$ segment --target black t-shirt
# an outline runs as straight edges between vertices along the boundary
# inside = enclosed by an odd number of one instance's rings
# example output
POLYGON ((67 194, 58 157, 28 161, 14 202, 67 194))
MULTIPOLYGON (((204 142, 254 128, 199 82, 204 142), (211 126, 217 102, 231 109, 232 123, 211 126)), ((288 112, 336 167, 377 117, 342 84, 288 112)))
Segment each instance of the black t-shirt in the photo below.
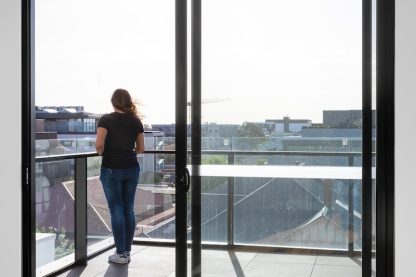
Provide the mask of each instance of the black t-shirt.
POLYGON ((113 112, 113 113, 103 115, 99 121, 98 126, 107 129, 107 135, 105 141, 102 163, 102 167, 109 168, 127 168, 136 166, 138 163, 135 151, 135 145, 136 139, 139 134, 144 132, 143 125, 139 118, 133 115, 124 113, 113 112))

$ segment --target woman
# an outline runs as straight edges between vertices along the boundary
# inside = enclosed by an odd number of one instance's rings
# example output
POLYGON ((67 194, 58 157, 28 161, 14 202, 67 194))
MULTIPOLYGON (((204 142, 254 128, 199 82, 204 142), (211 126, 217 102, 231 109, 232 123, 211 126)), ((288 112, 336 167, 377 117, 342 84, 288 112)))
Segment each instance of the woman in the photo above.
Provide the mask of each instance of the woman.
POLYGON ((97 130, 96 147, 98 154, 103 156, 100 179, 101 180, 110 211, 112 228, 116 249, 116 253, 109 256, 109 261, 114 263, 125 264, 130 261, 130 252, 136 224, 135 220, 134 207, 135 194, 138 182, 140 170, 140 166, 137 160, 136 154, 144 152, 144 133, 142 121, 138 118, 136 107, 132 101, 130 94, 125 89, 116 89, 112 96, 111 101, 115 112, 102 116, 99 121, 97 130))

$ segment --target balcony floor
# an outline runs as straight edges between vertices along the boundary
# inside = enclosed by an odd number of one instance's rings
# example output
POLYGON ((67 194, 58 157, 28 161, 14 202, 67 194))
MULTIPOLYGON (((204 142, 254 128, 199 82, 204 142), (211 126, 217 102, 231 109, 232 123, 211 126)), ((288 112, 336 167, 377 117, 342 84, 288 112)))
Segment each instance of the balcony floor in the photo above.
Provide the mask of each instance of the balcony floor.
MULTIPOLYGON (((361 267, 349 257, 305 255, 263 253, 241 252, 210 250, 202 250, 202 276, 207 277, 249 276, 258 277, 271 276, 288 277, 357 277, 361 276, 361 267)), ((108 263, 107 260, 108 255, 114 253, 113 249, 89 261, 87 267, 76 267, 69 271, 59 276, 73 277, 78 276, 93 277, 125 277, 129 276, 164 277, 174 277, 175 258, 175 249, 171 247, 164 247, 142 246, 134 245, 131 252, 132 258, 129 265, 117 265, 108 263)), ((190 257, 188 260, 188 273, 190 266, 190 257)), ((190 250, 187 255, 190 256, 190 250)))

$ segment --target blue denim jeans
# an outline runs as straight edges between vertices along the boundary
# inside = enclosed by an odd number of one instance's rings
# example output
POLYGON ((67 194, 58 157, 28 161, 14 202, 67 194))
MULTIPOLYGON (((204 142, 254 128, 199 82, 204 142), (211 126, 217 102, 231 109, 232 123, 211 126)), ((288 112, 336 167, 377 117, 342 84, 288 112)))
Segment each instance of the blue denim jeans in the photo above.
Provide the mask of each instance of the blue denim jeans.
POLYGON ((117 169, 101 168, 100 180, 101 180, 110 211, 112 228, 117 254, 123 254, 127 251, 130 251, 133 240, 136 222, 135 223, 134 204, 136 190, 139 178, 140 166, 138 165, 134 167, 123 169, 117 169))

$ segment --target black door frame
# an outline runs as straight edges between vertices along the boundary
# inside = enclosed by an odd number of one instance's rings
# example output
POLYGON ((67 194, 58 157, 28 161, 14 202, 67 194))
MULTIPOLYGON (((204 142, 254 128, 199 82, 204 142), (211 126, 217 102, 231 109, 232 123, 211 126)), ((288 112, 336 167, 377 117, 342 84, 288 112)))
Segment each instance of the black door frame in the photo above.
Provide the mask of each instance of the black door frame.
POLYGON ((33 176, 35 172, 35 147, 34 124, 35 120, 34 81, 33 75, 34 71, 34 4, 32 0, 22 0, 21 20, 22 28, 21 32, 22 46, 22 140, 22 204, 22 255, 21 259, 22 263, 22 276, 36 276, 36 249, 35 226, 36 223, 35 204, 36 197, 35 192, 35 176, 33 176))
POLYGON ((176 67, 175 74, 175 105, 176 109, 175 140, 176 153, 175 158, 176 169, 175 204, 175 216, 176 220, 175 229, 176 246, 175 253, 175 264, 176 276, 187 276, 187 192, 189 188, 189 174, 186 169, 187 163, 187 73, 187 0, 175 0, 175 67, 176 67))
MULTIPOLYGON (((377 131, 376 140, 377 144, 376 159, 377 173, 376 177, 377 187, 377 220, 376 224, 377 240, 376 244, 377 272, 383 276, 394 276, 394 100, 394 10, 395 2, 388 0, 377 0, 377 102, 377 131)), ((373 116, 372 111, 372 0, 362 0, 362 110, 363 116, 362 145, 362 196, 363 222, 362 277, 368 277, 372 275, 373 242, 372 201, 373 192, 372 187, 373 180, 372 171, 373 164, 372 139, 373 116)), ((192 0, 192 35, 191 39, 192 51, 192 164, 197 166, 201 164, 201 50, 201 0, 192 0)), ((194 172, 192 179, 192 276, 200 276, 201 256, 201 187, 201 178, 194 172)))
MULTIPOLYGON (((376 241, 377 275, 382 276, 394 276, 394 62, 395 50, 394 46, 395 0, 377 0, 377 137, 376 177, 377 183, 377 221, 376 225, 377 235, 376 241)), ((34 152, 35 148, 34 123, 35 114, 34 109, 34 5, 33 0, 22 0, 22 116, 22 272, 22 276, 36 276, 35 209, 35 167, 34 152)), ((187 92, 187 0, 176 0, 176 6, 176 136, 176 158, 177 174, 176 199, 177 203, 176 226, 176 268, 178 276, 186 276, 187 260, 186 192, 189 185, 186 170, 186 154, 187 124, 186 120, 187 92)), ((201 0, 192 0, 192 121, 197 123, 200 118, 201 76, 201 0)), ((368 150, 371 109, 371 99, 364 91, 368 91, 368 70, 371 59, 368 55, 371 30, 363 26, 363 144, 368 150)), ((365 242, 363 246, 363 276, 367 276, 371 270, 371 247, 368 218, 371 214, 371 207, 364 203, 363 223, 365 242)), ((198 230, 193 229, 193 257, 192 268, 195 275, 200 271, 200 252, 201 246, 200 225, 198 230)), ((200 126, 194 125, 192 129, 195 139, 192 143, 192 163, 196 164, 200 163, 200 126)), ((369 153, 363 149, 363 184, 369 180, 369 153)), ((363 24, 369 21, 368 15, 371 10, 370 0, 363 0, 363 24)), ((371 200, 371 188, 366 189, 363 185, 363 200, 371 200)), ((193 178, 196 200, 200 199, 198 179, 193 178)), ((196 213, 193 217, 196 224, 199 220, 196 213)))
POLYGON ((373 164, 372 145, 372 89, 372 0, 362 0, 362 183, 362 269, 362 277, 370 277, 372 273, 372 235, 373 231, 372 224, 372 196, 373 192, 372 187, 373 180, 372 171, 373 164))
MULTIPOLYGON (((34 17, 35 8, 33 0, 22 0, 22 15, 21 19, 22 27, 21 31, 22 45, 22 137, 22 213, 22 276, 36 276, 36 251, 35 228, 36 223, 35 190, 35 125, 35 109, 34 72, 35 57, 34 30, 35 26, 34 17)), ((175 0, 175 23, 176 91, 176 141, 186 141, 187 133, 186 111, 187 107, 187 0, 175 0)), ((176 185, 176 270, 177 276, 186 276, 187 262, 187 210, 186 193, 189 187, 189 180, 186 168, 187 153, 186 143, 178 143, 176 149, 176 164, 177 168, 176 185)))
POLYGON ((377 93, 376 97, 377 117, 377 142, 376 150, 377 154, 376 163, 377 168, 376 177, 376 203, 377 207, 376 214, 376 269, 378 277, 390 277, 395 275, 395 262, 394 218, 395 188, 395 162, 394 158, 395 132, 395 104, 394 97, 395 75, 395 0, 377 0, 377 25, 376 29, 377 41, 377 93))
POLYGON ((191 31, 191 65, 192 63, 191 82, 192 87, 191 90, 191 135, 191 162, 193 166, 192 179, 191 209, 192 221, 192 235, 191 276, 196 277, 201 277, 201 251, 202 247, 201 242, 202 237, 201 232, 201 179, 197 171, 198 166, 201 165, 201 158, 202 144, 201 139, 202 135, 201 128, 201 62, 202 55, 201 50, 201 0, 192 0, 191 11, 191 22, 192 26, 191 31))

